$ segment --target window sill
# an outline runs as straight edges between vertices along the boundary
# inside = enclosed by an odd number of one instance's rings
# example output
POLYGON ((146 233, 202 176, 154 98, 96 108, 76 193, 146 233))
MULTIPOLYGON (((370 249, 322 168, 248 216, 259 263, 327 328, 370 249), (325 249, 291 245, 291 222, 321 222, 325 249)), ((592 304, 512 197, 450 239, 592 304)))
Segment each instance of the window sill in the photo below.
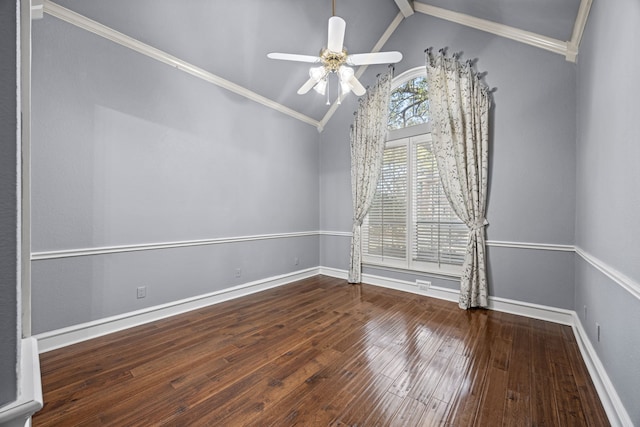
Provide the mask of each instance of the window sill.
POLYGON ((402 266, 392 265, 380 262, 365 260, 363 260, 363 266, 386 270, 412 274, 418 273, 427 274, 447 280, 459 280, 461 277, 461 269, 458 271, 452 271, 452 269, 443 269, 422 267, 416 268, 409 268, 402 266))

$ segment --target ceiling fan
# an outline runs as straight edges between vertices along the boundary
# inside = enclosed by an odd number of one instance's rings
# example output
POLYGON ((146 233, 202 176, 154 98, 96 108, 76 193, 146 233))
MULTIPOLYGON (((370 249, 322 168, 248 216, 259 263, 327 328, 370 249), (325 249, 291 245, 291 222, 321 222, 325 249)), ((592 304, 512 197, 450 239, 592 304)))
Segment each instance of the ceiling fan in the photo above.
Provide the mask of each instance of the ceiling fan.
POLYGON ((268 53, 268 58, 272 59, 311 63, 321 63, 321 66, 311 67, 309 71, 310 78, 298 89, 297 93, 301 95, 308 93, 312 88, 322 95, 327 94, 327 105, 330 104, 327 90, 328 78, 331 74, 337 74, 339 85, 338 104, 342 96, 352 91, 358 96, 366 94, 366 89, 355 76, 352 66, 379 64, 390 64, 399 62, 402 58, 402 54, 396 51, 386 52, 377 52, 358 54, 348 54, 343 44, 346 26, 346 22, 341 18, 335 15, 335 0, 333 0, 332 16, 328 23, 328 39, 327 46, 321 49, 319 56, 279 53, 268 53))

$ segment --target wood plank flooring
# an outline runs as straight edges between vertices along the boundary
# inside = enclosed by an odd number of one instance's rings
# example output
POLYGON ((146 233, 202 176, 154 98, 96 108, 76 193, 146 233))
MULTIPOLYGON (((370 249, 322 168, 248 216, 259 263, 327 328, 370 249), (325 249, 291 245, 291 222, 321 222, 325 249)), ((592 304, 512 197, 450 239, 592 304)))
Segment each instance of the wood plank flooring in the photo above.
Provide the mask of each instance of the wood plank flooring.
POLYGON ((609 424, 569 327, 487 310, 462 311, 453 303, 367 285, 349 285, 343 280, 318 276, 302 281, 42 354, 41 365, 45 406, 33 419, 34 426, 391 426, 605 426, 609 424))

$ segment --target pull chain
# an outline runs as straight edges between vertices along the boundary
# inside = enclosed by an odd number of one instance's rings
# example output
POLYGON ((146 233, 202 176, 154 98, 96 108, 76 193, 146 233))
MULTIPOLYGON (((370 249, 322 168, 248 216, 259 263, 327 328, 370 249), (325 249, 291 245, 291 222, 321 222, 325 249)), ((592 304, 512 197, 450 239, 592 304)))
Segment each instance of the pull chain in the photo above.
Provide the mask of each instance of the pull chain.
POLYGON ((333 0, 332 5, 332 16, 336 16, 335 10, 336 0, 333 0))

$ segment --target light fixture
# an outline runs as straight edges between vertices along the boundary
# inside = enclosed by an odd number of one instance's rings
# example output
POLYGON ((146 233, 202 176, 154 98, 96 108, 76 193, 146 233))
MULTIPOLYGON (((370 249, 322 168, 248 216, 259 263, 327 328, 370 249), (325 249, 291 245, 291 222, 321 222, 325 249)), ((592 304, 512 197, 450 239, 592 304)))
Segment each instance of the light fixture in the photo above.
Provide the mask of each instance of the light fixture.
POLYGON ((318 93, 321 95, 325 95, 328 82, 326 77, 325 77, 316 84, 313 89, 318 93))
POLYGON ((320 67, 314 67, 310 68, 309 73, 310 78, 314 79, 317 83, 318 82, 324 78, 327 74, 327 72, 323 66, 318 66, 320 67))
POLYGON ((353 88, 352 82, 354 77, 354 73, 353 69, 347 66, 343 65, 338 70, 339 81, 341 86, 341 94, 348 94, 353 88))
MULTIPOLYGON (((327 94, 328 79, 329 74, 333 73, 337 75, 339 84, 339 88, 337 100, 339 105, 341 102, 341 98, 352 91, 355 85, 359 85, 355 78, 355 74, 352 68, 346 65, 348 56, 346 48, 343 47, 341 52, 335 52, 326 48, 321 51, 319 56, 322 66, 316 67, 311 67, 309 71, 309 75, 315 91, 322 95, 327 94)), ((327 95, 327 104, 330 104, 329 96, 327 95)))
POLYGON ((309 71, 309 79, 298 89, 297 93, 303 95, 307 93, 313 88, 317 92, 323 95, 327 94, 327 104, 330 104, 329 95, 329 74, 337 74, 339 85, 337 101, 339 104, 342 97, 352 91, 357 97, 366 94, 366 89, 355 76, 352 66, 358 66, 375 64, 396 63, 402 59, 402 54, 396 51, 390 52, 375 52, 349 55, 343 45, 346 26, 346 22, 335 14, 335 0, 332 0, 332 14, 328 23, 328 39, 326 48, 321 49, 319 56, 315 56, 274 52, 267 55, 271 59, 321 64, 320 66, 311 67, 309 71))

